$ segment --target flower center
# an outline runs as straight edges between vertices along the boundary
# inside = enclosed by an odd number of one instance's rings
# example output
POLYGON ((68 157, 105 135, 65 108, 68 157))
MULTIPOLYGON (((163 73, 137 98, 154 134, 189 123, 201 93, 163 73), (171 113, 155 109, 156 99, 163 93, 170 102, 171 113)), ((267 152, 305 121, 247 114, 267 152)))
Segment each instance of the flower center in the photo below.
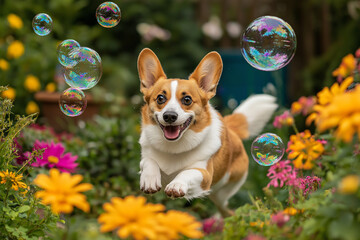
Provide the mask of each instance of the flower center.
POLYGON ((59 158, 54 156, 49 156, 48 159, 49 164, 50 163, 57 164, 59 162, 59 158))

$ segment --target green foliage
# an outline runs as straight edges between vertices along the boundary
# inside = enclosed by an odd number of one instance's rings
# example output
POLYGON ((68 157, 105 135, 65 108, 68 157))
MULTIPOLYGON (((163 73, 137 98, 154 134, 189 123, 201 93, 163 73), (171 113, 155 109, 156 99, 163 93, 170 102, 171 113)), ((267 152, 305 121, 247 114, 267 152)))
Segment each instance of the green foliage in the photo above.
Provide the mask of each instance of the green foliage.
MULTIPOLYGON (((31 162, 35 156, 39 156, 42 152, 33 152, 28 162, 21 166, 14 164, 14 161, 17 156, 17 151, 14 142, 15 139, 24 128, 31 123, 35 122, 36 115, 32 115, 25 117, 16 116, 14 121, 11 113, 12 105, 12 101, 7 99, 0 98, 0 152, 0 239, 16 239, 33 240, 41 238, 45 239, 49 239, 46 233, 55 229, 58 216, 53 215, 48 208, 41 204, 34 196, 34 186, 26 179, 19 178, 18 180, 11 179, 4 173, 13 172, 17 177, 23 174, 27 163, 31 162), (13 187, 14 181, 23 183, 23 185, 17 189, 13 187)), ((0 86, 0 93, 6 89, 0 86)))

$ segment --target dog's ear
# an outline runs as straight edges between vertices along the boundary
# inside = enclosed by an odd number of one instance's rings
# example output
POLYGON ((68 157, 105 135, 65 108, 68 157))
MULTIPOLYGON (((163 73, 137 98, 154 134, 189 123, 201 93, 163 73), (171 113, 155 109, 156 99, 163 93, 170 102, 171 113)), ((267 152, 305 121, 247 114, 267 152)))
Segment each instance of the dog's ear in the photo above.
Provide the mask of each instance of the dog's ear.
POLYGON ((141 83, 141 92, 144 92, 144 90, 149 88, 154 85, 155 82, 161 78, 166 78, 166 76, 163 70, 159 60, 153 51, 148 48, 145 48, 140 52, 137 63, 139 75, 141 83))
POLYGON ((189 80, 192 79, 196 80, 200 88, 202 88, 207 94, 208 99, 212 98, 215 94, 216 92, 216 88, 220 78, 222 71, 223 66, 221 57, 220 56, 217 52, 213 51, 213 52, 208 53, 201 61, 193 73, 190 75, 189 80))

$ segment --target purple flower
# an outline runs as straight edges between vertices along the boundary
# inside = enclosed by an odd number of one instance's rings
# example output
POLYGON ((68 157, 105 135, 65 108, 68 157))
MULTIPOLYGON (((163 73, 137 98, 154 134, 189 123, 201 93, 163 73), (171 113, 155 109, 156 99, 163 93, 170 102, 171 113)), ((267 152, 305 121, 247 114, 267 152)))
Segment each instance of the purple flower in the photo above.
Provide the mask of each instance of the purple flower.
POLYGON ((49 143, 36 140, 34 146, 34 150, 44 149, 42 157, 36 157, 35 162, 31 166, 38 167, 56 168, 63 172, 73 172, 78 165, 75 161, 77 160, 78 156, 73 156, 69 153, 64 154, 65 148, 60 142, 56 144, 53 142, 49 143))

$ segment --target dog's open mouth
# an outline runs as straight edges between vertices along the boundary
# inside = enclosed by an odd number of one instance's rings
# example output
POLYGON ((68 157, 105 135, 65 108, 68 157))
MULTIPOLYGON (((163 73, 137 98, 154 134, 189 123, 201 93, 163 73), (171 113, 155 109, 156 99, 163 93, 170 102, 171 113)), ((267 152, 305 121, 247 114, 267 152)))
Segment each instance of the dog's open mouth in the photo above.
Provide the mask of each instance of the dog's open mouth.
POLYGON ((159 124, 161 128, 163 131, 164 135, 167 140, 175 140, 179 138, 183 131, 187 129, 189 126, 191 122, 193 117, 191 115, 183 124, 179 125, 170 125, 166 126, 162 125, 159 121, 159 124))

